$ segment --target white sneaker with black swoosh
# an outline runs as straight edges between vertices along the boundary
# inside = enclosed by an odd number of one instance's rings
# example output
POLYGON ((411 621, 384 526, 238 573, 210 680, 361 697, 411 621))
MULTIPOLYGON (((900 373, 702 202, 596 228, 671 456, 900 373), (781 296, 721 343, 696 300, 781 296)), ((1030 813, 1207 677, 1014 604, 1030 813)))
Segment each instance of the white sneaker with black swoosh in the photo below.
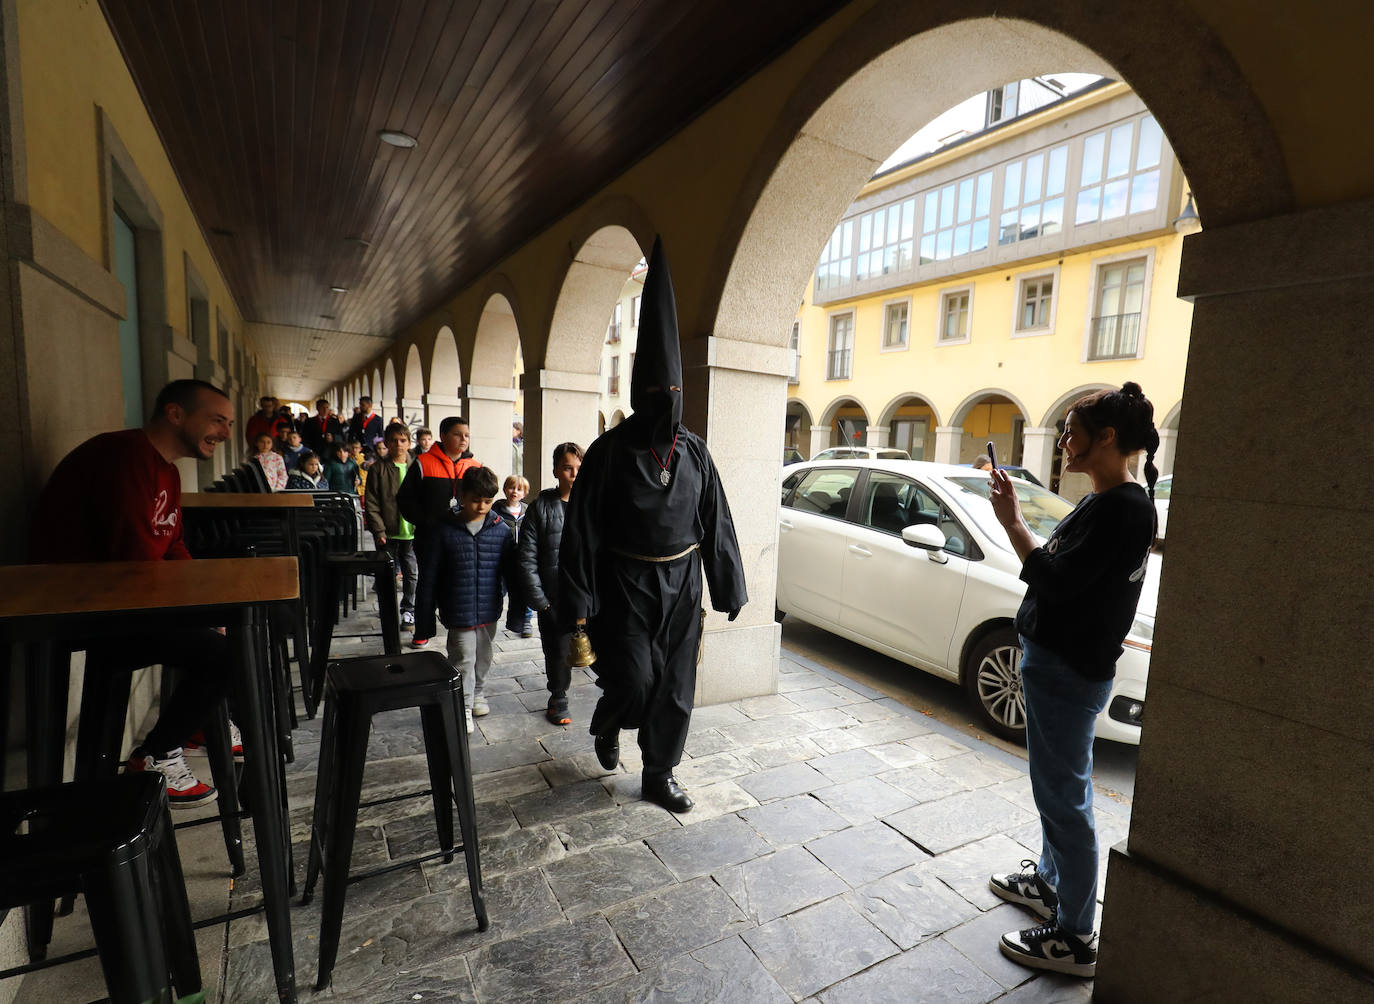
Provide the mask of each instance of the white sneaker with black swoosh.
POLYGON ((1054 971, 1074 976, 1091 977, 1095 975, 1098 937, 1096 931, 1083 937, 1063 931, 1055 920, 1045 924, 1005 934, 1000 938, 999 947, 1004 955, 1016 962, 1029 967, 1054 971))

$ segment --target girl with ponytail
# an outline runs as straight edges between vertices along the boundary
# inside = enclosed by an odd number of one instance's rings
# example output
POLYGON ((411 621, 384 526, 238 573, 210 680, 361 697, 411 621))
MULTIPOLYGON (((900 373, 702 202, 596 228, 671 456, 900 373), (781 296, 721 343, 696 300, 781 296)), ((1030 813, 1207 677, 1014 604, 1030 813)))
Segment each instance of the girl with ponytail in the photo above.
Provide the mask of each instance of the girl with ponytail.
POLYGON ((1039 546, 1021 516, 1018 500, 1005 471, 992 471, 992 507, 1022 562, 1027 591, 1015 621, 1023 652, 1020 669, 1026 712, 1030 778, 1042 825, 1042 851, 1039 861, 1022 861, 1023 870, 992 875, 989 888, 1004 899, 1028 907, 1047 922, 1001 936, 1002 953, 1024 965, 1082 976, 1094 975, 1096 958, 1095 905, 1098 861, 1091 784, 1094 725, 1109 696, 1122 643, 1133 622, 1156 526, 1153 495, 1158 473, 1153 460, 1160 444, 1151 405, 1138 384, 1129 381, 1118 390, 1100 391, 1078 400, 1068 413, 1060 442, 1065 470, 1089 475, 1094 488, 1058 526, 1044 546, 1039 546), (1129 460, 1144 451, 1145 487, 1130 475, 1129 460))

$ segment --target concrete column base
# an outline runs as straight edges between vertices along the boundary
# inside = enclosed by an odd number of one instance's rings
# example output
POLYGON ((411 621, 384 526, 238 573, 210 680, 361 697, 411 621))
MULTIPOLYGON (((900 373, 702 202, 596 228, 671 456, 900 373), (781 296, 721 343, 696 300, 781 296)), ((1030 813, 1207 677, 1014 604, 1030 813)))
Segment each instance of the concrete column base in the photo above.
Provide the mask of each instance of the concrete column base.
POLYGON ((598 434, 597 420, 599 393, 598 374, 548 370, 539 370, 522 374, 522 387, 524 394, 524 476, 531 482, 531 494, 554 485, 552 474, 552 450, 562 442, 576 442, 584 451, 598 434))
POLYGON ((1160 444, 1156 456, 1155 462, 1161 476, 1172 474, 1178 437, 1178 431, 1174 429, 1159 428, 1160 444))
POLYGON ((831 444, 832 431, 829 427, 813 425, 810 431, 810 446, 808 458, 813 458, 821 451, 828 448, 831 444))
POLYGON ((889 446, 891 430, 890 426, 880 425, 870 425, 866 432, 866 445, 875 448, 885 448, 889 446))
POLYGON ((400 402, 400 410, 398 415, 387 414, 383 413, 383 425, 389 424, 392 418, 399 417, 402 422, 411 428, 417 427, 424 422, 425 412, 425 402, 423 398, 403 398, 400 402))
MULTIPOLYGON (((1127 851, 1125 842, 1111 850, 1093 1000, 1110 1004, 1155 1004, 1162 1001, 1244 1001, 1253 1004, 1323 1004, 1374 1000, 1374 974, 1363 973, 1329 953, 1144 859, 1127 851)), ((1272 888, 1280 895, 1283 881, 1277 878, 1272 888)))
POLYGON ((443 418, 451 416, 459 416, 463 414, 464 404, 463 400, 455 396, 428 393, 422 396, 422 406, 424 417, 424 427, 429 428, 437 440, 439 425, 443 418))
POLYGON ((476 459, 492 469, 502 481, 513 470, 512 424, 517 393, 514 388, 470 385, 462 389, 466 416, 470 422, 471 436, 470 449, 476 459))
POLYGON ((1055 427, 1026 427, 1023 432, 1023 458, 1022 465, 1030 471, 1045 485, 1049 485, 1052 471, 1054 446, 1059 434, 1055 427))
POLYGON ((702 662, 698 675, 695 698, 697 706, 723 703, 777 692, 779 670, 781 627, 777 623, 760 624, 737 627, 720 616, 722 626, 714 629, 708 616, 708 629, 704 637, 702 662))
POLYGON ((959 426, 937 426, 935 430, 936 437, 934 461, 938 463, 956 464, 960 462, 960 454, 964 429, 959 426))

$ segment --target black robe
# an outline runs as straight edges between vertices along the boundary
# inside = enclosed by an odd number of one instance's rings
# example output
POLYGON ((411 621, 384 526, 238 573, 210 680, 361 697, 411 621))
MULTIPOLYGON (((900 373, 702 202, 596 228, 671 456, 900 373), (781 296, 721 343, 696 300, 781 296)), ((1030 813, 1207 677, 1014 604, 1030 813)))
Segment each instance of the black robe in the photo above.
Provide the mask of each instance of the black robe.
POLYGON ((591 721, 591 734, 602 735, 620 728, 638 729, 646 777, 667 775, 681 760, 692 709, 702 620, 701 606, 703 569, 715 611, 736 612, 748 601, 743 569, 730 511, 717 471, 703 440, 678 424, 676 445, 668 462, 670 485, 661 484, 662 466, 643 438, 640 424, 630 420, 606 432, 587 451, 572 492, 560 550, 561 605, 574 618, 588 617, 587 630, 599 659, 593 668, 604 692, 591 721), (698 548, 671 562, 649 562, 641 558, 676 555, 694 545, 698 548))

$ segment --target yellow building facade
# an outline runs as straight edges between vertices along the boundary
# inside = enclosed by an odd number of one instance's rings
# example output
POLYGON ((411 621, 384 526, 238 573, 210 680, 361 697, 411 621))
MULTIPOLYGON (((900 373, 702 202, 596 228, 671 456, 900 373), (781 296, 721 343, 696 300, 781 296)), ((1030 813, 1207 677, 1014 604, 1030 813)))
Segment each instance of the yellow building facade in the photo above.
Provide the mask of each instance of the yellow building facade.
POLYGON ((1001 463, 1020 465, 1073 499, 1088 489, 1077 474, 1060 479, 1056 442, 1068 404, 1090 390, 1137 381, 1154 404, 1162 441, 1157 463, 1164 474, 1172 469, 1193 307, 1176 296, 1182 236, 1174 227, 1188 199, 1183 174, 1149 110, 1123 83, 1105 82, 876 176, 845 212, 819 262, 794 325, 795 377, 789 388, 785 445, 809 457, 828 447, 852 444, 905 449, 916 459, 968 464, 993 441, 1001 463))

